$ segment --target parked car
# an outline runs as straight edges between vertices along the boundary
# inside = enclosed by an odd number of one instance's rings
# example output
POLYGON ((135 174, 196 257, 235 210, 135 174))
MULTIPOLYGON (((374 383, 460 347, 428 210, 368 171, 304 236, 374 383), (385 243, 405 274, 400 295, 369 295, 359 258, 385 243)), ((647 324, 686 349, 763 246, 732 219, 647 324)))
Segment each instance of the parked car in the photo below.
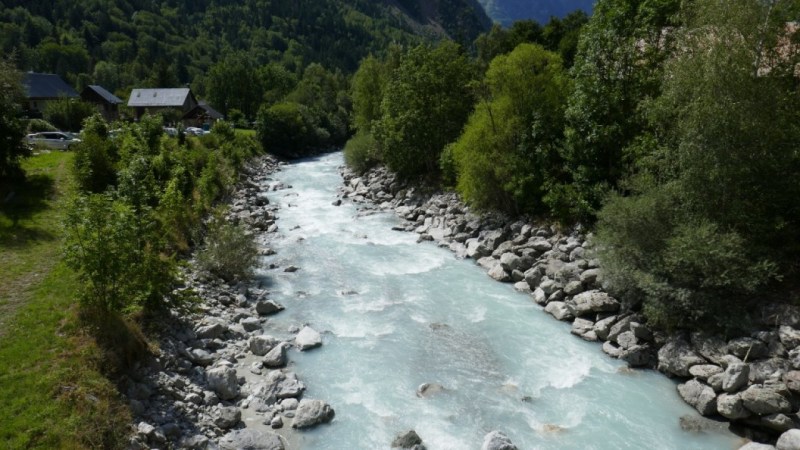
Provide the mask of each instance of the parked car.
POLYGON ((163 127, 164 131, 168 136, 173 137, 177 137, 179 133, 178 129, 173 127, 163 127))
POLYGON ((57 131, 55 132, 44 132, 29 134, 25 137, 26 143, 34 147, 43 147, 62 150, 66 150, 75 144, 82 141, 74 136, 70 133, 57 131))
POLYGON ((187 135, 202 136, 209 133, 210 132, 202 129, 203 128, 193 127, 188 127, 184 130, 187 135))

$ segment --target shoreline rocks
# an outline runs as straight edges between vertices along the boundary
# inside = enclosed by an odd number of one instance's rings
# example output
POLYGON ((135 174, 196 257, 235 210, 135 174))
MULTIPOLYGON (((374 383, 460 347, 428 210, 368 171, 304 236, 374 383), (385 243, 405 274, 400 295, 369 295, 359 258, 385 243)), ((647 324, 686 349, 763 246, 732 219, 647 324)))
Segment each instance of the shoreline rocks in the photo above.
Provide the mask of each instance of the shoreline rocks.
POLYGON ((571 333, 582 339, 601 342, 603 352, 627 362, 629 366, 656 369, 668 376, 684 380, 677 389, 680 396, 703 415, 730 421, 736 431, 749 439, 774 444, 780 439, 789 442, 800 435, 798 412, 800 405, 800 307, 787 304, 768 304, 759 312, 762 327, 745 336, 726 339, 701 333, 678 332, 671 335, 649 327, 644 318, 637 313, 641 305, 623 303, 609 294, 600 263, 593 255, 592 237, 578 226, 571 230, 560 230, 551 225, 536 223, 526 218, 510 218, 498 213, 475 214, 452 192, 443 193, 405 183, 382 166, 358 175, 343 167, 340 196, 360 205, 365 215, 371 210, 392 211, 406 222, 392 229, 420 234, 419 242, 430 241, 455 253, 458 258, 471 258, 495 280, 514 284, 515 289, 526 293, 556 319, 572 322, 571 333))

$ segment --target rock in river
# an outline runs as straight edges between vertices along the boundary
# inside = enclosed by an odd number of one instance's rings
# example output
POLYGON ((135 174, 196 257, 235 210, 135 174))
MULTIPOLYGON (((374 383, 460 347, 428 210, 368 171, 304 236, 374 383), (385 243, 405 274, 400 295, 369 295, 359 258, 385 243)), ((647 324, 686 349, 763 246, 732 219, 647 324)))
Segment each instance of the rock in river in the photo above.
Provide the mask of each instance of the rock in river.
POLYGON ((299 403, 295 413, 294 421, 291 427, 299 429, 312 427, 322 423, 330 422, 334 417, 335 413, 332 407, 328 404, 320 400, 302 399, 299 403))
POLYGON ((295 338, 295 345, 302 351, 318 347, 322 345, 322 341, 320 333, 310 327, 304 326, 300 331, 295 338))
POLYGON ((517 448, 505 434, 499 431, 492 431, 485 436, 481 450, 517 450, 517 448))

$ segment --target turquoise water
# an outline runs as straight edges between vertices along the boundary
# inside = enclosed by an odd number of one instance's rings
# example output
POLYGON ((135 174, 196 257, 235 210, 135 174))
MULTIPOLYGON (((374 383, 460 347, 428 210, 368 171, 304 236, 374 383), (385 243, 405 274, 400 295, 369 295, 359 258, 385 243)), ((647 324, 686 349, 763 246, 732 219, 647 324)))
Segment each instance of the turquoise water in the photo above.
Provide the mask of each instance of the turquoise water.
POLYGON ((285 336, 289 326, 306 323, 323 333, 324 347, 307 352, 290 351, 291 367, 309 387, 305 397, 323 399, 333 406, 337 415, 332 423, 301 434, 296 443, 303 449, 387 449, 396 433, 413 427, 429 449, 479 449, 484 435, 493 429, 504 431, 520 449, 735 449, 742 441, 728 432, 687 433, 679 428, 679 417, 695 412, 677 396, 674 382, 655 372, 626 370, 624 364, 603 355, 598 344, 587 343, 569 334, 569 325, 552 319, 526 295, 515 292, 510 285, 495 282, 470 260, 457 260, 452 253, 431 243, 416 244, 416 234, 390 231, 399 221, 391 212, 358 217, 356 207, 346 201, 341 207, 331 206, 341 181, 337 168, 342 162, 341 154, 332 154, 286 167, 274 177, 294 188, 270 193, 270 200, 281 204, 278 235, 270 242, 278 254, 264 259, 262 264, 296 265, 301 269, 295 273, 263 269, 258 272, 274 297, 288 309, 268 321, 269 332, 285 336), (421 383, 439 383, 446 389, 422 399, 414 393, 421 383))

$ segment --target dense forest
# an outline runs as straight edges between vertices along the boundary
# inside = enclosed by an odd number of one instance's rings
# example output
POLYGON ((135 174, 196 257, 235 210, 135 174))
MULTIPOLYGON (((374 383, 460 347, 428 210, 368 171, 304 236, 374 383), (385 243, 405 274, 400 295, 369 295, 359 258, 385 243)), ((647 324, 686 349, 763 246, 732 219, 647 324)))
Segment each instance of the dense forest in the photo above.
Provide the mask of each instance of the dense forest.
POLYGON ((477 40, 478 59, 468 57, 453 43, 417 47, 400 56, 364 60, 353 80, 354 125, 357 132, 344 149, 348 163, 361 171, 379 162, 403 176, 454 187, 473 207, 554 219, 570 225, 579 222, 594 229, 602 262, 614 293, 633 305, 640 306, 652 324, 664 327, 733 328, 745 326, 753 304, 775 295, 790 301, 796 296, 800 250, 800 110, 800 4, 793 0, 680 1, 600 0, 584 27, 579 14, 541 26, 520 21, 508 30, 497 27, 477 40))

